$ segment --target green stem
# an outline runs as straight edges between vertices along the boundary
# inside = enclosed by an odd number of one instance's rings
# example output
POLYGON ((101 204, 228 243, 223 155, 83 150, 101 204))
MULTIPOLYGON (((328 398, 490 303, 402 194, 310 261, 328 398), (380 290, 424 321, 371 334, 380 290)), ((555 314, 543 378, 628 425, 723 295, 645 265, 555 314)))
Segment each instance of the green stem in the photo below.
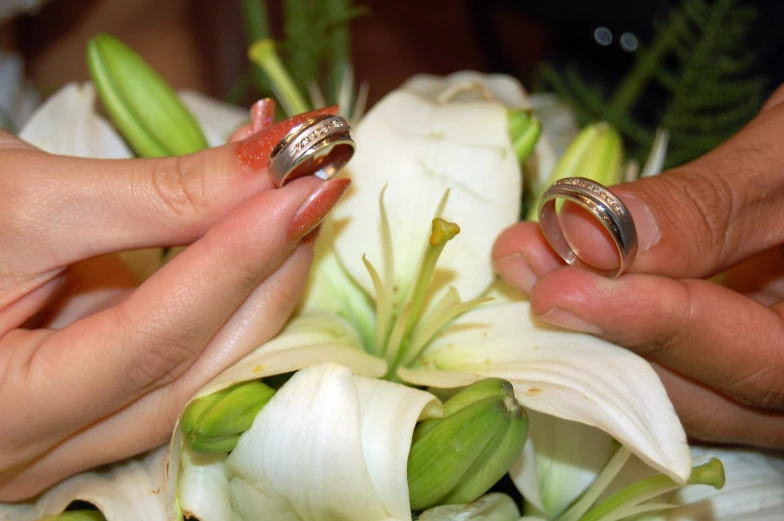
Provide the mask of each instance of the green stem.
POLYGON ((266 7, 264 0, 241 0, 241 9, 245 33, 248 43, 252 43, 261 40, 271 38, 269 19, 266 7))
POLYGON ((596 500, 615 478, 632 454, 629 450, 621 446, 616 452, 588 490, 580 498, 577 502, 559 517, 557 521, 583 521, 582 517, 590 508, 596 500))
MULTIPOLYGON (((661 495, 683 487, 665 475, 659 474, 639 481, 623 489, 589 511, 581 517, 579 521, 600 521, 607 515, 618 510, 632 507, 661 495)), ((724 473, 722 464, 718 459, 712 458, 709 462, 693 468, 689 479, 687 483, 693 485, 709 485, 719 489, 724 486, 724 473)))
MULTIPOLYGON (((241 10, 246 41, 248 46, 257 41, 270 38, 270 30, 267 10, 264 0, 241 0, 241 10)), ((253 87, 259 94, 264 95, 271 92, 271 87, 264 73, 258 65, 251 63, 250 72, 250 81, 253 87)))
POLYGON ((307 112, 309 107, 283 65, 277 53, 274 41, 267 39, 253 43, 248 52, 250 60, 261 68, 268 78, 279 101, 289 116, 307 112))

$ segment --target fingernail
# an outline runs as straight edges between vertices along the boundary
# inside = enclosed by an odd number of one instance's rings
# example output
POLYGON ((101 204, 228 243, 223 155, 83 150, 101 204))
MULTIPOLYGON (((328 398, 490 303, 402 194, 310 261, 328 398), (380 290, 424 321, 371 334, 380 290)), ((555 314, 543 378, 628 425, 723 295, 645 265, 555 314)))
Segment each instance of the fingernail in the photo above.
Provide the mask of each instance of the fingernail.
POLYGON ((323 183, 298 210, 290 224, 288 238, 290 242, 295 243, 301 240, 318 226, 341 198, 352 182, 348 179, 332 179, 323 183))
POLYGON ((254 134, 264 129, 270 128, 273 124, 275 111, 275 103, 273 99, 269 98, 263 98, 254 104, 251 109, 251 117, 252 131, 254 134))
POLYGON ((660 242, 661 238, 661 233, 653 214, 646 204, 641 200, 631 195, 624 195, 623 200, 633 217, 638 237, 638 253, 645 252, 660 242))
POLYGON ((526 294, 530 294, 531 290, 536 283, 538 278, 531 268, 522 254, 518 253, 514 253, 494 260, 494 265, 497 272, 510 284, 526 294))
POLYGON ((553 325, 574 331, 598 335, 602 335, 603 331, 599 327, 584 320, 570 312, 558 307, 554 307, 542 315, 540 315, 536 318, 553 325))
POLYGON ((267 168, 270 154, 275 146, 292 128, 308 119, 319 115, 334 114, 335 107, 327 107, 292 117, 273 126, 255 133, 249 138, 239 142, 235 146, 235 152, 242 165, 254 171, 261 171, 267 168))

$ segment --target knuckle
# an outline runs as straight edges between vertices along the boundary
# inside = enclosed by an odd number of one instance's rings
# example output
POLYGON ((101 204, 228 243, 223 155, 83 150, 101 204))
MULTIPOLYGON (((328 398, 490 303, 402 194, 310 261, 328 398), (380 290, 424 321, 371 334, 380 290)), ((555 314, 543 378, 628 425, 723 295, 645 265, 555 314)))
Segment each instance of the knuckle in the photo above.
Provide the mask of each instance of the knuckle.
POLYGON ((778 367, 766 367, 755 371, 741 378, 725 391, 733 398, 744 405, 762 409, 777 410, 784 410, 784 384, 778 367))
POLYGON ((300 301, 301 293, 299 285, 285 284, 277 284, 271 289, 269 301, 273 312, 277 314, 283 314, 288 315, 300 301))
MULTIPOLYGON (((668 294, 666 299, 662 299, 652 302, 648 299, 641 299, 641 310, 638 315, 645 317, 645 325, 639 329, 645 332, 642 354, 650 359, 666 361, 674 353, 678 353, 684 344, 690 341, 687 336, 691 330, 689 326, 696 312, 693 289, 688 282, 672 281, 675 283, 668 294)), ((639 332, 633 335, 639 336, 639 332)))
POLYGON ((706 407, 698 408, 690 407, 688 414, 681 414, 684 428, 688 435, 703 442, 712 443, 718 443, 737 442, 748 439, 747 425, 743 422, 738 422, 733 414, 723 410, 717 411, 712 407, 706 407))
POLYGON ((781 381, 781 376, 779 376, 775 384, 767 388, 767 390, 763 392, 758 406, 764 409, 784 410, 784 382, 781 381))
POLYGON ((204 168, 200 161, 196 161, 192 156, 175 156, 154 161, 150 174, 150 184, 155 196, 162 204, 164 209, 178 219, 183 219, 187 220, 196 216, 205 208, 211 204, 205 181, 204 168))
POLYGON ((713 258, 725 258, 728 252, 737 248, 733 236, 727 233, 736 217, 738 205, 736 193, 723 176, 703 172, 699 167, 691 170, 687 176, 683 176, 677 185, 677 189, 685 200, 686 208, 692 209, 684 215, 688 221, 689 229, 698 231, 691 235, 687 243, 692 258, 703 260, 708 254, 713 258))
POLYGON ((750 350, 746 350, 751 359, 744 358, 738 365, 739 369, 733 378, 724 385, 722 391, 741 404, 759 409, 777 411, 784 411, 784 377, 781 372, 781 362, 783 358, 780 347, 784 344, 784 322, 780 322, 772 328, 768 325, 760 324, 755 327, 747 337, 752 340, 750 350))

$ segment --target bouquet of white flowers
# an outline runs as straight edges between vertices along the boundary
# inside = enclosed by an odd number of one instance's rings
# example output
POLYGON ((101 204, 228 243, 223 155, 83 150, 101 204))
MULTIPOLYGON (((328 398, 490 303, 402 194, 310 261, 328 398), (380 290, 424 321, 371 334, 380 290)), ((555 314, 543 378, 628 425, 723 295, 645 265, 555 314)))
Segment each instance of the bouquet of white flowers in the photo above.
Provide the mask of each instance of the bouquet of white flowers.
MULTIPOLYGON (((0 520, 204 521, 472 521, 774 520, 784 513, 784 461, 749 451, 689 447, 682 427, 660 381, 648 362, 630 351, 588 335, 557 330, 531 319, 527 300, 496 280, 489 260, 493 238, 520 218, 524 184, 536 195, 553 180, 579 174, 611 185, 625 176, 621 138, 604 122, 584 128, 560 158, 556 157, 547 123, 537 119, 529 96, 518 82, 506 76, 461 72, 446 77, 414 76, 361 116, 362 109, 341 107, 353 122, 357 153, 343 174, 353 180, 351 191, 322 226, 307 292, 285 330, 216 377, 194 397, 183 412, 169 444, 139 458, 67 479, 29 503, 0 505, 0 520), (96 510, 65 510, 75 499, 92 504, 96 510)), ((96 157, 131 157, 127 144, 140 155, 177 155, 222 143, 248 113, 193 93, 174 93, 136 54, 114 38, 102 34, 90 43, 88 58, 95 84, 124 141, 94 110, 94 85, 68 85, 41 107, 20 136, 51 152, 96 157)), ((250 49, 286 108, 296 113, 307 108, 268 41, 250 49)), ((161 262, 160 250, 134 254, 139 273, 151 273, 161 262)), ((667 140, 660 140, 644 170, 649 176, 660 170, 667 140)))

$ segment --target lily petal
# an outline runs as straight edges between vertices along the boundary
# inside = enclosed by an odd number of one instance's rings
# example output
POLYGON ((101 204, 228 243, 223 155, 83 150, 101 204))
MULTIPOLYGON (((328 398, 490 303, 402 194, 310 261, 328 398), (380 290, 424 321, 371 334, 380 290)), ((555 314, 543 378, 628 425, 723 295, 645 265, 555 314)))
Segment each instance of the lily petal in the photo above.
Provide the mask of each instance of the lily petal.
POLYGON ((243 109, 206 96, 196 91, 188 90, 182 90, 177 93, 180 99, 198 121, 210 147, 223 145, 238 127, 249 121, 249 112, 243 109))
POLYGON ((226 454, 196 454, 185 447, 183 451, 180 477, 178 485, 178 495, 180 507, 185 516, 194 518, 200 521, 226 521, 232 519, 231 493, 228 478, 225 471, 226 454))
POLYGON ((474 71, 460 71, 444 76, 438 76, 427 74, 417 74, 408 79, 399 89, 408 91, 438 101, 454 100, 460 101, 497 100, 509 108, 531 108, 528 95, 519 81, 507 75, 499 74, 486 74, 474 71))
POLYGON ((448 505, 436 507, 423 512, 419 517, 419 521, 519 521, 520 513, 515 503, 509 496, 499 493, 492 493, 484 496, 472 503, 465 505, 448 505))
POLYGON ((119 159, 132 157, 131 152, 120 137, 113 129, 110 124, 95 112, 96 91, 93 85, 88 82, 83 84, 69 83, 54 94, 37 110, 19 134, 20 138, 50 153, 82 157, 119 159))
POLYGON ((164 489, 166 485, 167 451, 165 446, 149 453, 142 459, 134 459, 112 466, 107 472, 87 472, 71 477, 45 492, 35 503, 6 505, 0 504, 0 519, 11 521, 31 521, 46 516, 59 515, 72 501, 79 500, 91 503, 99 509, 108 521, 171 521, 167 514, 164 489))
POLYGON ((304 367, 325 362, 333 362, 350 367, 355 373, 371 377, 382 377, 386 370, 386 361, 371 355, 362 350, 362 338, 351 324, 337 316, 322 312, 311 312, 302 315, 291 321, 277 337, 250 353, 218 376, 198 392, 194 399, 217 391, 240 382, 296 371, 304 367))
POLYGON ((685 434, 663 386, 648 362, 629 351, 591 336, 566 332, 547 327, 530 319, 530 306, 526 301, 483 306, 462 316, 441 334, 421 357, 420 366, 438 369, 400 369, 398 375, 407 382, 435 387, 456 387, 486 377, 494 376, 509 380, 514 385, 518 399, 526 408, 599 428, 614 437, 648 464, 679 482, 685 482, 690 473, 691 460, 685 434))
POLYGON ((445 193, 451 190, 442 218, 458 222, 462 230, 460 239, 452 242, 439 262, 437 283, 454 285, 464 299, 476 298, 493 281, 494 275, 488 253, 496 236, 505 228, 517 220, 520 210, 521 176, 507 132, 506 109, 500 102, 484 101, 439 104, 417 94, 405 91, 395 91, 384 98, 368 113, 353 133, 358 148, 349 166, 353 183, 345 198, 332 213, 334 219, 344 225, 337 236, 335 244, 350 274, 369 294, 373 294, 372 283, 362 260, 363 253, 381 272, 384 267, 377 198, 386 185, 384 200, 389 218, 394 255, 394 273, 399 295, 405 298, 410 290, 431 231, 429 226, 445 193))
POLYGON ((556 144, 563 134, 568 124, 574 125, 574 118, 569 109, 562 103, 558 102, 558 110, 553 110, 555 103, 545 99, 543 94, 529 95, 519 81, 511 76, 500 74, 486 74, 473 71, 459 71, 443 77, 421 74, 413 76, 402 85, 401 89, 416 93, 435 100, 449 98, 455 101, 496 99, 510 109, 532 109, 543 122, 543 134, 538 140, 535 151, 526 167, 526 174, 532 176, 531 184, 538 191, 543 182, 547 180, 560 155, 556 144))
MULTIPOLYGON (((335 362, 350 367, 355 373, 375 377, 383 376, 387 369, 386 361, 368 354, 361 349, 362 341, 359 335, 348 322, 328 313, 313 312, 301 315, 290 322, 278 336, 249 354, 219 375, 197 393, 191 400, 213 393, 237 383, 296 371, 304 367, 329 362, 335 362)), ((184 466, 183 458, 184 442, 179 418, 170 445, 170 469, 176 469, 169 473, 169 496, 167 502, 172 517, 179 515, 177 493, 179 480, 184 466)))
POLYGON ((410 521, 406 468, 412 433, 418 417, 441 412, 436 399, 430 394, 393 383, 353 376, 348 368, 332 363, 309 367, 298 372, 278 392, 257 417, 252 427, 242 437, 227 461, 234 504, 240 517, 247 520, 262 518, 281 520, 324 521, 383 521, 391 519, 410 521))
POLYGON ((617 448, 617 443, 606 433, 596 428, 529 410, 529 435, 526 449, 510 470, 510 476, 528 503, 542 511, 547 519, 555 519, 586 491, 609 461, 617 448))

